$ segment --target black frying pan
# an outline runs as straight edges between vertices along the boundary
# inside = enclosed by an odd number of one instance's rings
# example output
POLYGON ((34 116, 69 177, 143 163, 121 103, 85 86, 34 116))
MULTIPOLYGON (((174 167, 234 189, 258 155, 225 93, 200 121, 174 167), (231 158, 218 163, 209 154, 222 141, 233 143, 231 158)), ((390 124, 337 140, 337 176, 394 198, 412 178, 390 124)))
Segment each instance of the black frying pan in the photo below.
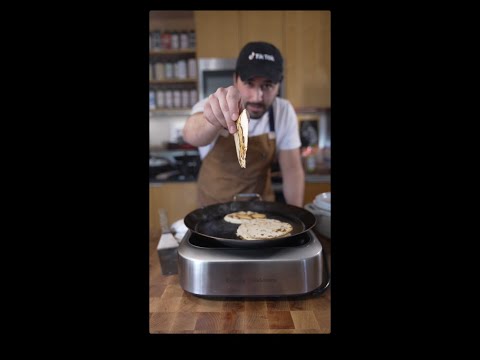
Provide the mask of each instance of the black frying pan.
POLYGON ((213 239, 227 246, 234 247, 259 247, 284 245, 297 240, 299 236, 312 228, 316 223, 316 217, 309 211, 299 207, 276 202, 254 201, 232 201, 234 202, 221 203, 207 206, 190 212, 184 219, 184 223, 192 232, 205 237, 213 239), (241 225, 230 223, 224 220, 224 215, 239 211, 253 211, 266 214, 266 218, 275 219, 290 223, 293 229, 289 236, 275 239, 259 240, 244 240, 239 238, 236 234, 237 228, 241 225))

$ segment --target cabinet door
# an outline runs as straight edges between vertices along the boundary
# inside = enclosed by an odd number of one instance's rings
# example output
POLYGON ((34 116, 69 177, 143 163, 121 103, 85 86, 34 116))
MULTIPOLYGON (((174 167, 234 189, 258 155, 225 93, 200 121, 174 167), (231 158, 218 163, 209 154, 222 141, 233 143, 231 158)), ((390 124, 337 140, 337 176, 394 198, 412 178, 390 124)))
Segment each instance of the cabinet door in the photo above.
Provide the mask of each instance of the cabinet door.
POLYGON ((169 30, 189 30, 194 29, 194 16, 193 11, 155 11, 153 10, 149 12, 149 31, 162 30, 162 31, 169 30))
POLYGON ((239 11, 195 11, 196 41, 197 49, 197 57, 207 57, 236 58, 240 50, 239 33, 239 11))
POLYGON ((263 41, 271 43, 277 47, 284 56, 285 43, 284 38, 284 25, 285 11, 240 11, 240 46, 237 52, 237 54, 246 43, 254 41, 263 41))
POLYGON ((330 11, 286 11, 285 56, 286 62, 285 77, 286 97, 292 102, 295 107, 316 107, 329 108, 331 104, 330 93, 330 11))
POLYGON ((160 230, 160 224, 159 209, 162 208, 166 209, 169 223, 169 225, 176 221, 185 217, 190 212, 198 208, 197 199, 197 182, 185 182, 181 183, 163 183, 156 186, 150 186, 149 203, 150 232, 160 230))
POLYGON ((304 204, 311 203, 315 198, 318 194, 325 192, 330 192, 331 190, 331 184, 329 183, 316 183, 306 182, 305 185, 304 200, 304 204))

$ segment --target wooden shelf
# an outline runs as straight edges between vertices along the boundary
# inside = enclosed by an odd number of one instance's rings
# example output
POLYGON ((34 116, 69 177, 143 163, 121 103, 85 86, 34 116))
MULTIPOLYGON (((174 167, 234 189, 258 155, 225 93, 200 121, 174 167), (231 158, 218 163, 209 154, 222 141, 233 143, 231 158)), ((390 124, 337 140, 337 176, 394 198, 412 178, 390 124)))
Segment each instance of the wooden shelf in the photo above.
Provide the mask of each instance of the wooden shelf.
POLYGON ((196 80, 198 79, 192 78, 188 79, 175 79, 155 80, 150 80, 150 84, 153 85, 160 85, 179 84, 194 84, 198 81, 196 80))
POLYGON ((173 55, 191 55, 195 56, 196 50, 191 48, 189 49, 167 49, 163 50, 151 51, 149 52, 150 56, 154 56, 173 55))
POLYGON ((162 116, 190 116, 190 114, 191 108, 158 108, 154 109, 150 109, 150 115, 151 117, 162 116))
POLYGON ((169 30, 190 30, 195 29, 194 12, 192 11, 180 11, 176 10, 172 11, 166 11, 163 10, 159 11, 149 11, 149 31, 162 30, 160 31, 169 30))
POLYGON ((315 121, 319 120, 320 115, 318 113, 316 114, 307 114, 297 113, 298 122, 299 121, 310 121, 314 120, 315 121))

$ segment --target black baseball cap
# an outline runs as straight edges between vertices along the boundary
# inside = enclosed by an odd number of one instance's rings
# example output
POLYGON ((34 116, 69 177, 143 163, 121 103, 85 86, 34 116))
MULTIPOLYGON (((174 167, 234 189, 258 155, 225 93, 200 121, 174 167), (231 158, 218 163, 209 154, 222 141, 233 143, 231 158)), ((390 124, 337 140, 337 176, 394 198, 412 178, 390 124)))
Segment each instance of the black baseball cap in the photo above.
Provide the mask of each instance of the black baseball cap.
POLYGON ((256 76, 266 77, 274 83, 280 82, 283 78, 283 58, 279 50, 272 44, 265 42, 250 42, 243 47, 237 59, 236 68, 236 72, 240 77, 244 81, 256 76))

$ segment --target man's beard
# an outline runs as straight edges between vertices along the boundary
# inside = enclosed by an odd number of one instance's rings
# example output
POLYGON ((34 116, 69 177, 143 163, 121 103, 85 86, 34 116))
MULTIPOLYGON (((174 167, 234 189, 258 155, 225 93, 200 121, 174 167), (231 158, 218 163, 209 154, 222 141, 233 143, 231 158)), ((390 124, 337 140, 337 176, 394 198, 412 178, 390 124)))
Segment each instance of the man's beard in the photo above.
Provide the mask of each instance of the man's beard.
POLYGON ((250 117, 250 119, 254 119, 254 120, 262 118, 265 113, 266 113, 267 109, 264 103, 257 103, 247 102, 245 105, 245 107, 249 113, 250 117), (250 105, 255 106, 255 110, 251 110, 247 107, 250 105))

